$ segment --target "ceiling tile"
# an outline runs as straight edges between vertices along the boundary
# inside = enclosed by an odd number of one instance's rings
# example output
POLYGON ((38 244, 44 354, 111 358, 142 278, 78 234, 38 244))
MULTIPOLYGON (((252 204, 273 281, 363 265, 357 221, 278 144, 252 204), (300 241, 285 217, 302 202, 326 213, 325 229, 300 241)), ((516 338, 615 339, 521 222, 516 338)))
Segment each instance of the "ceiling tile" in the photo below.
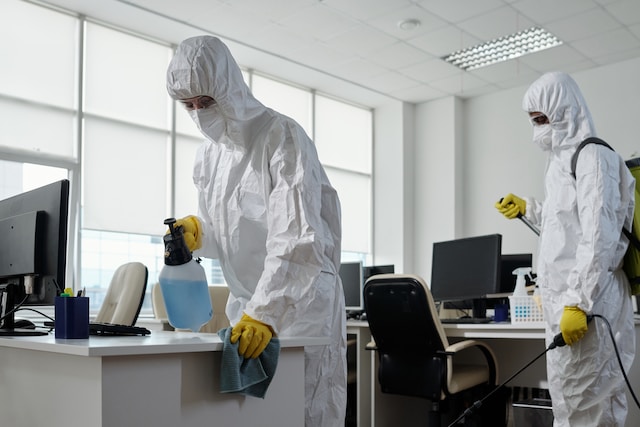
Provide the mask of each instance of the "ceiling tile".
POLYGON ((633 35, 628 29, 620 29, 574 42, 573 45, 577 50, 589 57, 593 58, 608 55, 615 52, 619 52, 633 49, 640 46, 640 40, 633 35))
POLYGON ((417 5, 410 6, 392 11, 383 16, 366 21, 366 23, 400 39, 406 39, 415 37, 421 34, 426 33, 445 26, 446 22, 425 10, 417 5), (417 28, 411 31, 406 31, 399 28, 397 23, 407 19, 418 19, 422 24, 417 28))
POLYGON ((503 2, 498 0, 457 0, 453 1, 449 0, 418 0, 417 3, 432 13, 438 16, 444 20, 454 24, 488 12, 503 5, 503 2))
POLYGON ((598 6, 593 0, 537 0, 533 1, 529 0, 520 0, 512 3, 512 6, 535 23, 544 25, 545 24, 580 13, 598 6))
POLYGON ((640 2, 637 0, 625 0, 619 1, 606 6, 607 11, 613 15, 617 19, 621 22, 626 25, 631 25, 640 23, 640 2))
POLYGON ((392 91, 391 95, 398 99, 408 102, 412 102, 417 103, 444 97, 448 95, 447 93, 425 84, 421 84, 410 88, 400 90, 392 91))
POLYGON ((459 95, 463 95, 465 91, 477 89, 486 86, 487 82, 469 73, 461 73, 458 75, 448 77, 444 79, 437 80, 430 82, 430 86, 448 93, 453 93, 459 95))
POLYGON ((597 8, 549 23, 544 27, 549 31, 564 42, 568 42, 581 39, 592 36, 596 32, 607 32, 621 27, 621 24, 600 8, 597 8))
POLYGON ((371 77, 385 73, 389 71, 389 69, 360 58, 354 58, 354 59, 346 61, 342 63, 336 64, 327 68, 329 72, 348 79, 352 81, 358 81, 358 80, 371 77))
POLYGON ((385 92, 389 93, 395 91, 406 89, 412 87, 419 83, 412 79, 395 71, 391 70, 388 72, 371 77, 361 79, 358 81, 366 86, 372 85, 377 86, 383 85, 385 88, 385 92))
POLYGON ((417 37, 409 39, 406 42, 418 48, 435 56, 440 57, 451 53, 474 45, 480 43, 480 40, 472 36, 461 29, 453 26, 447 26, 417 37))
POLYGON ((336 50, 348 52, 362 56, 366 56, 374 51, 394 44, 398 40, 391 36, 375 28, 367 26, 359 26, 350 29, 334 37, 325 40, 325 43, 336 50))
POLYGON ((411 6, 414 1, 408 0, 351 0, 347 1, 343 0, 322 0, 322 3, 328 7, 341 11, 356 19, 363 21, 389 14, 395 10, 405 8, 411 6))
POLYGON ((371 53, 365 57, 368 60, 390 69, 394 69, 406 67, 417 63, 426 59, 424 53, 418 49, 404 42, 400 41, 395 44, 383 47, 371 53))
POLYGON ((307 36, 311 36, 320 40, 326 40, 355 27, 359 23, 353 19, 326 7, 321 4, 316 4, 312 6, 300 9, 294 13, 287 16, 286 18, 278 19, 275 22, 292 31, 307 36))
POLYGON ((453 75, 459 75, 462 71, 456 67, 440 59, 433 59, 412 66, 400 69, 398 71, 416 80, 428 83, 434 80, 441 79, 453 75))
POLYGON ((543 72, 549 71, 553 69, 564 69, 566 66, 577 63, 581 63, 587 58, 571 46, 565 44, 549 49, 520 57, 519 61, 535 70, 543 72))
POLYGON ((289 53, 288 56, 300 63, 308 65, 314 68, 319 69, 330 67, 335 64, 341 64, 353 59, 353 54, 339 51, 325 45, 321 42, 315 42, 310 44, 305 44, 298 49, 289 53))
POLYGON ((515 10, 509 6, 505 6, 485 14, 469 19, 457 25, 472 35, 484 41, 488 41, 524 30, 533 26, 533 22, 522 16, 515 10))
POLYGON ((529 76, 536 74, 538 74, 528 66, 518 59, 516 60, 508 61, 495 64, 485 67, 470 71, 469 73, 487 82, 496 84, 502 81, 518 78, 524 75, 529 76))

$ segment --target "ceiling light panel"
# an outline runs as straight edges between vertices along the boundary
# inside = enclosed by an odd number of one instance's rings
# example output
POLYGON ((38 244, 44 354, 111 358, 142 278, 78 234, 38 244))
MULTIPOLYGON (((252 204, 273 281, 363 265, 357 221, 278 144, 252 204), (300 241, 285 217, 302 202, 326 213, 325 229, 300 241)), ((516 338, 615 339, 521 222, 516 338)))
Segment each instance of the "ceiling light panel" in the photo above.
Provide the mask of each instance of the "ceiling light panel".
POLYGON ((495 39, 491 41, 454 52, 442 58, 446 61, 464 70, 472 70, 500 62, 507 61, 528 54, 551 48, 562 44, 562 41, 552 34, 539 27, 531 27, 529 29, 513 34, 495 39))

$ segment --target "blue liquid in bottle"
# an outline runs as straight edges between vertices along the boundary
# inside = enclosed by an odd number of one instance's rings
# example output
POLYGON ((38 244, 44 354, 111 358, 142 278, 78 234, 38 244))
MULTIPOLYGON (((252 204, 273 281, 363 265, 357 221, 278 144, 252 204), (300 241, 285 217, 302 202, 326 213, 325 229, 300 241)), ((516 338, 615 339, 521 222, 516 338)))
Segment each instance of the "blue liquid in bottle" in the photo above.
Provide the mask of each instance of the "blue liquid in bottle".
MULTIPOLYGON (((181 272, 173 271, 189 265, 185 264, 181 266, 165 266, 159 280, 167 312, 169 323, 176 329, 189 329, 196 332, 211 319, 213 312, 206 278, 202 279, 195 275, 191 274, 187 271, 182 271, 186 274, 173 274, 181 272), (172 270, 165 275, 167 269, 172 270)), ((189 266, 188 270, 203 269, 200 265, 193 261, 189 262, 196 266, 189 266)), ((204 278, 204 270, 201 274, 204 278)))
POLYGON ((203 267, 193 259, 192 255, 185 243, 181 227, 174 228, 175 218, 170 218, 164 221, 170 227, 170 233, 164 236, 165 248, 165 264, 159 276, 159 281, 167 312, 169 322, 175 329, 189 329, 196 332, 212 318, 213 311, 205 273, 203 267))

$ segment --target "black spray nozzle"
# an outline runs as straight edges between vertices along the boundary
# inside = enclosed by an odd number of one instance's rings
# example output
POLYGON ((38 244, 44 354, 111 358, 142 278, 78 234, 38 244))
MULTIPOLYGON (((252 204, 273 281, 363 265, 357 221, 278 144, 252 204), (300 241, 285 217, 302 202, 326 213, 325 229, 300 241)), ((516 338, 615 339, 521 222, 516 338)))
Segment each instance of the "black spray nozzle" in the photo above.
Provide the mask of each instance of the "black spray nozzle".
POLYGON ((169 226, 169 232, 165 235, 163 239, 165 247, 165 265, 180 265, 185 264, 192 259, 192 254, 184 240, 183 229, 181 226, 175 227, 176 219, 174 218, 166 218, 164 224, 169 226))
MULTIPOLYGON (((566 345, 566 343, 562 335, 562 333, 558 333, 554 338, 552 343, 549 345, 548 350, 550 350, 554 349, 558 347, 561 347, 566 345)), ((587 324, 591 322, 594 316, 592 315, 588 315, 586 316, 587 320, 587 324)))

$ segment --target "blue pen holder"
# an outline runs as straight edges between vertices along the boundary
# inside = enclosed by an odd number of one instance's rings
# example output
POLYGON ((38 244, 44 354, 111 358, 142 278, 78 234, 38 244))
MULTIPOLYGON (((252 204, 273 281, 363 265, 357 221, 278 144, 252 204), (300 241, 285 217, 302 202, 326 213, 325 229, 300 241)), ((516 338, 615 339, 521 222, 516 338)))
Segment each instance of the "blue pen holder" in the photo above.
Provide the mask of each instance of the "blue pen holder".
POLYGON ((89 297, 55 297, 55 338, 66 339, 89 339, 89 297))

